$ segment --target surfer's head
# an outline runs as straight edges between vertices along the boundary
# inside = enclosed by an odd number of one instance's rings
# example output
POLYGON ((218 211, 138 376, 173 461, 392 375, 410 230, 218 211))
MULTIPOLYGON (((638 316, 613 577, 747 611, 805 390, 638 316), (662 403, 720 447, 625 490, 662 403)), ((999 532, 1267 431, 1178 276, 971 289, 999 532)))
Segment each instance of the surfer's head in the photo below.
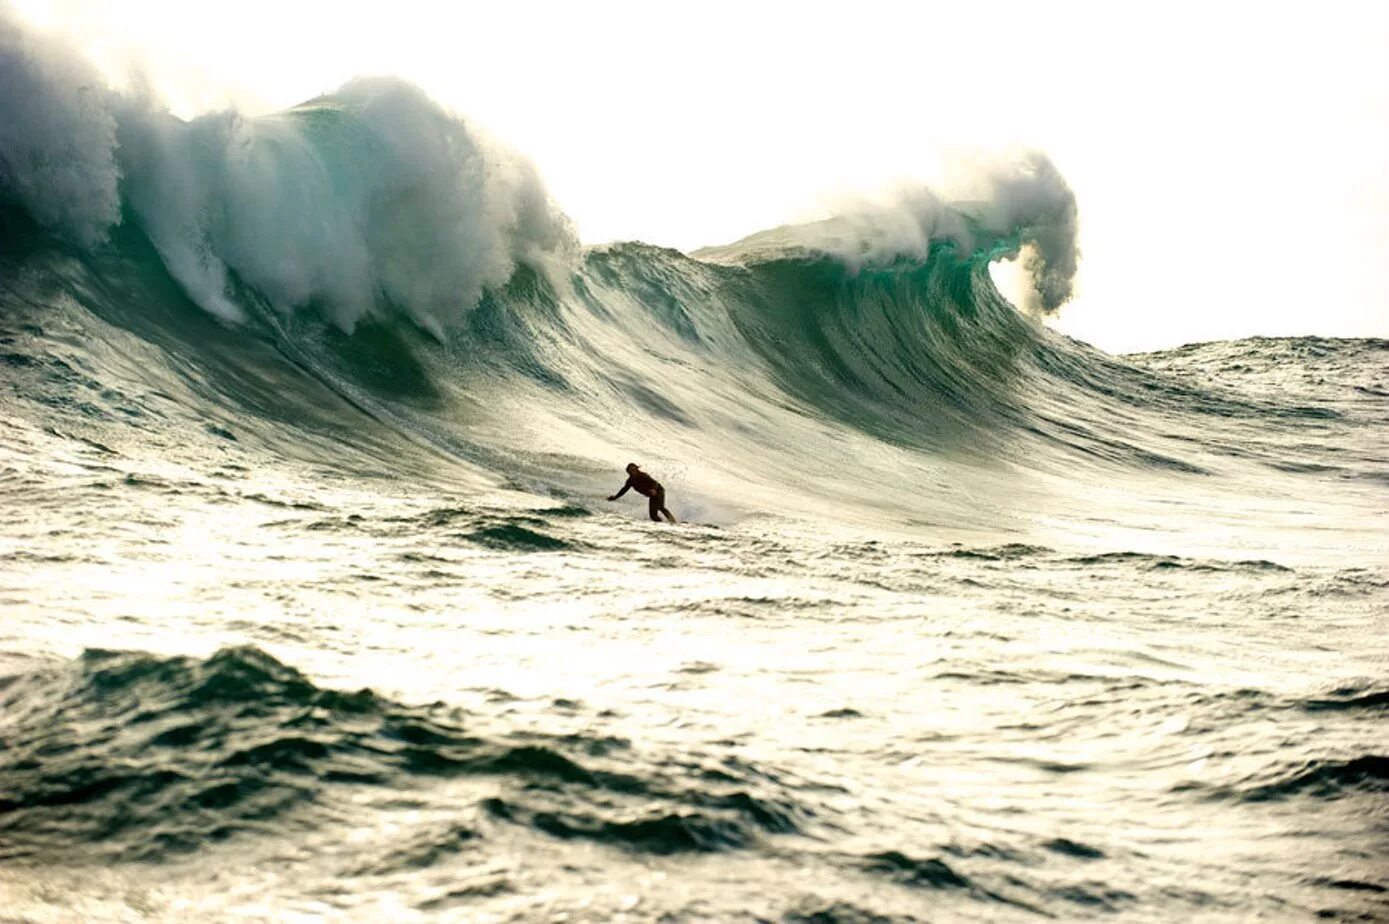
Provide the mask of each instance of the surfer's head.
POLYGON ((639 470, 639 466, 635 463, 628 463, 625 469, 625 471, 629 474, 639 470))

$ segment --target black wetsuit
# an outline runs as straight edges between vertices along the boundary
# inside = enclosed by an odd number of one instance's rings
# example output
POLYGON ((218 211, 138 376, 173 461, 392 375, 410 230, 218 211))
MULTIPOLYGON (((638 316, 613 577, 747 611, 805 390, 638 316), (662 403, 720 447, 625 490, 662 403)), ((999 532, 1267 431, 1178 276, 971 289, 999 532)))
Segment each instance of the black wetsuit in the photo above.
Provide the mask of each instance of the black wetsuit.
POLYGON ((665 493, 662 485, 644 472, 637 470, 631 474, 622 488, 614 497, 619 498, 630 489, 649 498, 649 515, 652 520, 659 522, 662 514, 672 523, 675 517, 665 508, 665 493))

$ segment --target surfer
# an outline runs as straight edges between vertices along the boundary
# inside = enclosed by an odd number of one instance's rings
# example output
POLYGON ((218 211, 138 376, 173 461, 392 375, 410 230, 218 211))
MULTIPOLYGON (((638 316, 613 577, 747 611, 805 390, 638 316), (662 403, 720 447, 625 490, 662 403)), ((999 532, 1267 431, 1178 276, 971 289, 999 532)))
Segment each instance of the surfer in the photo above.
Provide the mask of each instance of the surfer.
POLYGON ((669 523, 676 523, 675 517, 665 507, 665 492, 663 486, 649 475, 642 471, 636 463, 630 463, 625 467, 629 478, 618 492, 608 498, 609 502, 617 500, 630 489, 649 498, 649 512, 651 520, 660 522, 660 515, 664 516, 669 523))

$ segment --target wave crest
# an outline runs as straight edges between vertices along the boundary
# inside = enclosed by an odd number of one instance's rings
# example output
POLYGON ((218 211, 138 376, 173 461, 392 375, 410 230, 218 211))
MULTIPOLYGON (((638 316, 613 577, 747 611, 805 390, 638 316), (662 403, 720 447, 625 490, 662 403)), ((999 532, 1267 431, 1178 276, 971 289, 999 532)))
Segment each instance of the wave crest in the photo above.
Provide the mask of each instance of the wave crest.
POLYGON ((1035 308, 1053 313, 1071 297, 1078 261, 1078 211, 1074 193, 1049 158, 1038 152, 1030 152, 1012 162, 983 171, 974 181, 980 198, 950 203, 928 188, 902 189, 891 202, 863 205, 826 220, 762 231, 727 246, 702 249, 696 254, 704 259, 747 264, 830 256, 855 271, 902 262, 926 263, 936 245, 948 243, 963 257, 991 260, 1022 258, 1032 281, 1035 308))
POLYGON ((4 105, 0 109, 0 197, 19 201, 41 226, 58 236, 90 248, 104 242, 109 228, 120 220, 119 171, 116 159, 116 123, 109 106, 110 98, 94 69, 60 41, 21 30, 0 8, 0 84, 6 88, 4 105))
POLYGON ((542 265, 576 246, 569 220, 552 204, 532 166, 482 135, 407 82, 389 78, 356 79, 336 92, 279 114, 253 118, 229 109, 182 121, 144 94, 116 93, 69 48, 0 19, 0 74, 15 92, 0 116, 0 193, 20 202, 44 228, 88 248, 100 245, 123 215, 143 228, 178 282, 198 305, 228 322, 245 320, 244 285, 284 314, 313 305, 349 332, 362 318, 396 309, 436 336, 477 302, 484 289, 506 283, 518 263, 542 265))

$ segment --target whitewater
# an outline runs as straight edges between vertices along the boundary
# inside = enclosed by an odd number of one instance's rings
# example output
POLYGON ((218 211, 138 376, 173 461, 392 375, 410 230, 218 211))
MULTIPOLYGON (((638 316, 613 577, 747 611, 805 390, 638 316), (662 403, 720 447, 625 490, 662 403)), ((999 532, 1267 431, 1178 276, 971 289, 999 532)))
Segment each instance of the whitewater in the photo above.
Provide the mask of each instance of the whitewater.
MULTIPOLYGON (((1051 328, 1075 286, 1080 205, 1054 164, 1035 153, 979 170, 968 198, 919 191, 689 254, 638 242, 584 246, 527 161, 403 80, 365 78, 283 112, 175 118, 146 93, 111 89, 68 48, 0 17, 0 756, 0 920, 29 922, 210 920, 759 922, 1376 920, 1389 916, 1389 692, 1384 649, 1389 611, 1389 340, 1263 337, 1114 357, 1051 328), (663 483, 678 526, 649 522, 643 498, 608 502, 632 461, 663 483), (1026 291, 1010 302, 994 282, 1000 264, 1021 266, 1026 291)), ((1219 254, 1175 240, 1150 279, 1183 300, 1182 264, 1219 254)))

